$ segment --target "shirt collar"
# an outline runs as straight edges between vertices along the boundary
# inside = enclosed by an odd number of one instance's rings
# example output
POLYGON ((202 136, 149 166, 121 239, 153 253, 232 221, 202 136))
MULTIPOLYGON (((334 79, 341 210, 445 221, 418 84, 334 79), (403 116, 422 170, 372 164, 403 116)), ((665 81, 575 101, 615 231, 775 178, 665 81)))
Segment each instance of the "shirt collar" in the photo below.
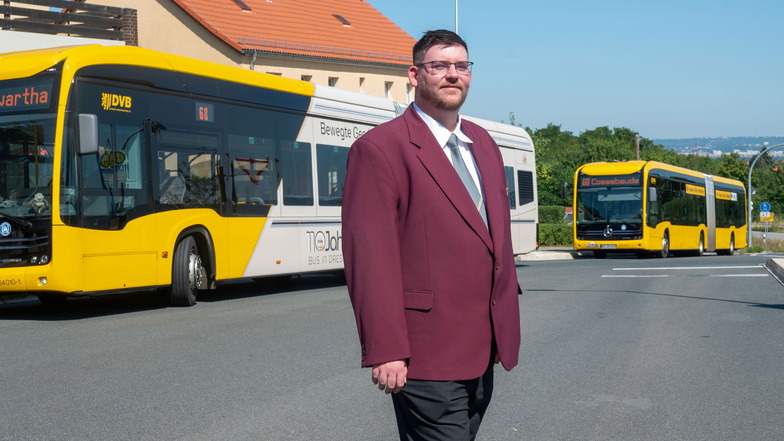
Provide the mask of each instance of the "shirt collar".
POLYGON ((462 116, 458 115, 458 121, 454 132, 450 132, 446 127, 424 112, 414 103, 412 104, 415 110, 420 117, 426 124, 431 131, 439 145, 444 148, 451 134, 454 133, 462 144, 472 144, 472 140, 461 131, 462 120, 462 116))

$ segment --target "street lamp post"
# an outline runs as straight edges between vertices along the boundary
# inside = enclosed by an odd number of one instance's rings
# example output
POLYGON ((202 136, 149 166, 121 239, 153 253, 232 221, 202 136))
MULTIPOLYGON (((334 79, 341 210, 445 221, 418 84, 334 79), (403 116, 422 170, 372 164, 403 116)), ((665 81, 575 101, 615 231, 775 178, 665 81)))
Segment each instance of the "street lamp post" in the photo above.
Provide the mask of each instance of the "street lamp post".
POLYGON ((752 242, 752 211, 751 202, 752 194, 751 177, 754 166, 759 158, 769 151, 775 148, 784 146, 784 144, 775 144, 777 145, 770 146, 763 149, 760 152, 754 159, 751 163, 748 175, 748 180, 747 193, 748 197, 747 204, 748 215, 747 220, 747 246, 751 246, 752 242))

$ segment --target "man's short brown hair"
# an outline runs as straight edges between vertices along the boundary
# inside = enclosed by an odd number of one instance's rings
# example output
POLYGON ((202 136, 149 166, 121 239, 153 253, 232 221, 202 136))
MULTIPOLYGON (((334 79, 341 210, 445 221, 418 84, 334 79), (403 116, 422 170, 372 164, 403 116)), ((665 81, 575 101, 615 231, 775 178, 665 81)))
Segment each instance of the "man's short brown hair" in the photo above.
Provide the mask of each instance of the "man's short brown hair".
POLYGON ((420 63, 424 60, 424 56, 428 49, 434 46, 452 46, 459 45, 465 48, 466 52, 468 52, 467 44, 459 35, 451 31, 442 29, 440 30, 433 30, 427 31, 419 41, 413 46, 413 64, 416 65, 420 63))

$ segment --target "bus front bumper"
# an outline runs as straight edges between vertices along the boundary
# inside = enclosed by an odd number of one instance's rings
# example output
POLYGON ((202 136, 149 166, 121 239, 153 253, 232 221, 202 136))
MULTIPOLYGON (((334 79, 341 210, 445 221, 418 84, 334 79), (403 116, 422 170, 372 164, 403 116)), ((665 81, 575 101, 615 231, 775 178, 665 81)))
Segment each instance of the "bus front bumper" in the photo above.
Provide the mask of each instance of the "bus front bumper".
POLYGON ((605 242, 603 241, 578 241, 580 240, 574 242, 574 251, 595 251, 618 252, 638 252, 646 249, 643 242, 638 240, 620 241, 605 242))

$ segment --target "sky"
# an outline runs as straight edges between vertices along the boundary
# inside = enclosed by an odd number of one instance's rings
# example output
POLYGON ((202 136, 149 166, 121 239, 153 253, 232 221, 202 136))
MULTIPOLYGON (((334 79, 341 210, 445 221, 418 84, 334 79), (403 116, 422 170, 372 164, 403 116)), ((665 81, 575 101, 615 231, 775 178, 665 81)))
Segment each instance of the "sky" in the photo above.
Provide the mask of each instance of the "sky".
MULTIPOLYGON (((784 0, 457 0, 458 32, 468 45, 470 59, 475 63, 470 93, 461 113, 491 120, 509 122, 512 112, 517 123, 535 130, 553 124, 576 135, 603 126, 630 129, 649 139, 751 136, 784 136, 784 0)), ((456 0, 366 0, 416 40, 428 29, 455 29, 456 0)))

